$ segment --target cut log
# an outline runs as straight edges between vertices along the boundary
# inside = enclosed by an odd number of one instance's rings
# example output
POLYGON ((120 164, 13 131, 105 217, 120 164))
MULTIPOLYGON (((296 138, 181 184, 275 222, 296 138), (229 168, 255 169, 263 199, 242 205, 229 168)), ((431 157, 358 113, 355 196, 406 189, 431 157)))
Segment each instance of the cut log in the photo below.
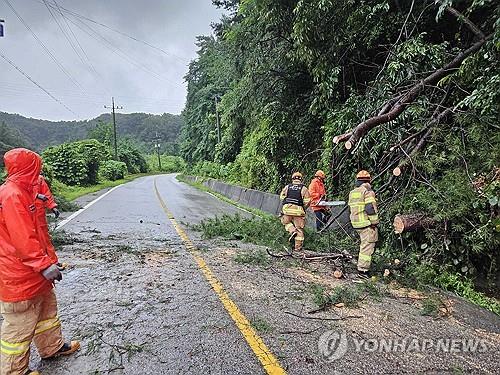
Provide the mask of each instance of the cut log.
POLYGON ((435 223, 433 219, 429 218, 424 215, 420 214, 411 214, 403 215, 399 214, 395 216, 393 224, 395 233, 400 234, 404 232, 410 232, 415 231, 422 228, 426 228, 430 227, 435 223))
POLYGON ((333 138, 333 142, 336 144, 340 143, 341 142, 345 141, 351 137, 352 133, 353 132, 349 132, 341 135, 338 135, 333 138))

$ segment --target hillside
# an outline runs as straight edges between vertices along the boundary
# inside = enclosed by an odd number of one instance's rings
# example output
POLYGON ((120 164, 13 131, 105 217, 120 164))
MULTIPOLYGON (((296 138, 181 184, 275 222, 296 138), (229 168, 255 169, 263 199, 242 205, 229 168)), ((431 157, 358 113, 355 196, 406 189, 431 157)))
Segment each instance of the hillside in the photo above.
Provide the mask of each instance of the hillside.
MULTIPOLYGON (((188 89, 182 134, 181 154, 197 173, 257 189, 278 192, 295 170, 301 171, 309 182, 317 169, 325 170, 328 196, 347 200, 358 170, 365 169, 371 173, 381 212, 380 240, 377 244, 377 256, 388 263, 395 258, 404 261, 410 277, 422 277, 426 283, 452 288, 470 278, 484 278, 489 286, 499 282, 500 244, 500 134, 498 130, 500 66, 498 60, 500 41, 499 7, 490 1, 284 1, 220 1, 230 14, 214 26, 214 35, 198 37, 198 58, 191 63, 186 78, 188 89), (399 214, 428 219, 433 228, 418 228, 401 236, 393 231, 393 220, 399 214), (216 130, 216 113, 220 118, 220 137, 216 130)), ((343 232, 337 241, 345 241, 343 232)))
MULTIPOLYGON (((9 128, 20 135, 25 141, 27 146, 39 151, 49 146, 75 140, 84 139, 87 137, 88 131, 92 129, 100 122, 111 122, 111 114, 103 114, 91 120, 77 121, 60 121, 56 122, 24 117, 18 114, 13 114, 0 112, 0 123, 4 122, 9 128)), ((178 138, 180 129, 183 121, 181 116, 172 114, 154 115, 143 113, 134 113, 130 114, 117 114, 116 117, 119 137, 125 137, 133 139, 146 146, 150 145, 157 132, 161 139, 164 147, 168 144, 176 143, 178 138)))

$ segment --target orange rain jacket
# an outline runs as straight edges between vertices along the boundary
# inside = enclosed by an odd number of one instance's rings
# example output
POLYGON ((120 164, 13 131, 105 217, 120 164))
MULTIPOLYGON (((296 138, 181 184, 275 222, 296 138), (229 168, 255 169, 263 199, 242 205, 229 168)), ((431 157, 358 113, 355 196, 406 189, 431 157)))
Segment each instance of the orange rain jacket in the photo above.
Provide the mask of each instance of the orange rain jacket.
POLYGON ((52 283, 41 276, 41 271, 54 264, 43 245, 43 240, 40 235, 42 230, 36 218, 36 211, 35 200, 39 175, 41 170, 42 161, 39 155, 27 149, 18 148, 7 152, 4 156, 5 164, 7 171, 7 180, 0 188, 0 300, 6 302, 15 302, 27 300, 46 293, 52 288, 52 283))
POLYGON ((315 211, 320 211, 325 209, 325 208, 321 206, 317 206, 317 205, 321 199, 326 199, 326 190, 324 184, 324 182, 320 180, 321 179, 315 177, 311 182, 308 190, 309 190, 311 198, 311 208, 315 211))
POLYGON ((39 233, 44 247, 46 249, 47 253, 54 263, 58 263, 58 260, 55 249, 51 241, 46 214, 46 209, 52 210, 52 209, 58 207, 55 201, 52 193, 44 177, 40 175, 39 177, 37 189, 37 194, 43 194, 48 200, 44 202, 42 199, 36 199, 35 202, 37 217, 38 225, 41 229, 39 233))

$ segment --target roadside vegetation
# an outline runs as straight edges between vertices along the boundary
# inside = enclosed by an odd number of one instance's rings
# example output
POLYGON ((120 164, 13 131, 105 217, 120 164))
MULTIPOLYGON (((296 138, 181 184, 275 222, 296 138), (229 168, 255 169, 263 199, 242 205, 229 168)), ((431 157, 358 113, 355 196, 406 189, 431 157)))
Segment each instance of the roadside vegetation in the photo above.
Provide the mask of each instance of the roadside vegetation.
POLYGON ((295 1, 279 2, 250 0, 244 2, 216 1, 228 14, 214 25, 214 36, 198 37, 198 58, 192 62, 187 76, 188 90, 182 133, 181 153, 193 174, 217 179, 277 194, 296 168, 303 172, 308 183, 316 168, 327 171, 329 196, 346 200, 357 170, 363 168, 378 176, 374 183, 381 209, 380 239, 376 256, 383 260, 400 259, 404 267, 400 276, 448 289, 482 305, 488 304, 474 290, 480 290, 491 296, 500 296, 500 134, 498 130, 499 106, 499 7, 492 1, 396 1, 380 0, 369 2, 337 1, 295 1), (392 224, 396 214, 417 214, 428 219, 432 226, 400 235, 394 234, 392 224), (218 141, 216 111, 220 117, 221 137, 218 141))
MULTIPOLYGON (((205 238, 210 238, 221 237, 230 240, 240 240, 244 242, 251 243, 268 247, 274 250, 281 251, 285 248, 289 250, 288 234, 284 231, 282 226, 278 219, 268 214, 262 213, 262 217, 245 218, 239 215, 225 215, 211 219, 205 220, 200 224, 192 227, 202 232, 205 238)), ((335 244, 329 242, 328 236, 322 236, 318 234, 313 230, 309 228, 305 228, 306 237, 308 240, 306 249, 321 252, 332 252, 338 248, 338 244, 329 250, 329 245, 333 246, 335 244)))
MULTIPOLYGON (((203 233, 203 237, 208 239, 220 237, 229 240, 238 240, 266 247, 278 253, 290 248, 288 236, 278 218, 259 210, 244 207, 254 212, 257 216, 246 218, 239 215, 225 215, 204 221, 192 228, 203 233)), ((443 272, 439 266, 433 263, 421 264, 411 262, 394 268, 389 277, 382 279, 386 282, 394 279, 401 285, 428 292, 432 286, 441 288, 464 298, 470 302, 500 315, 500 302, 496 298, 488 296, 475 288, 472 280, 455 272, 443 272)), ((306 249, 319 252, 347 252, 356 257, 359 244, 348 233, 328 231, 324 234, 319 234, 313 229, 306 227, 306 249)), ((329 294, 333 300, 338 300, 348 306, 361 297, 360 291, 368 292, 371 296, 382 296, 381 287, 370 282, 363 287, 350 290, 335 290, 329 294)), ((238 263, 266 267, 270 265, 272 260, 262 249, 255 251, 237 253, 234 260, 238 263)), ((372 268, 374 272, 380 276, 387 269, 394 267, 394 259, 383 254, 375 253, 372 268)), ((192 184, 206 191, 211 190, 201 184, 192 184)), ((224 197, 225 202, 236 204, 229 199, 224 197)))
MULTIPOLYGON (((184 171, 186 167, 184 160, 178 156, 161 154, 161 169, 159 168, 157 154, 146 154, 145 145, 128 138, 120 139, 118 143, 116 161, 114 155, 112 126, 108 123, 99 122, 88 131, 88 139, 64 143, 44 149, 41 155, 44 161, 43 174, 51 187, 61 210, 66 211, 73 211, 78 208, 70 202, 81 196, 118 185, 149 174, 179 172, 184 171)), ((0 145, 0 167, 3 167, 3 153, 15 147, 29 147, 19 132, 12 129, 2 122, 0 126, 0 133, 2 141, 0 145)), ((176 151, 178 147, 171 142, 165 145, 161 152, 176 151)), ((0 184, 5 179, 3 168, 0 176, 0 184)))

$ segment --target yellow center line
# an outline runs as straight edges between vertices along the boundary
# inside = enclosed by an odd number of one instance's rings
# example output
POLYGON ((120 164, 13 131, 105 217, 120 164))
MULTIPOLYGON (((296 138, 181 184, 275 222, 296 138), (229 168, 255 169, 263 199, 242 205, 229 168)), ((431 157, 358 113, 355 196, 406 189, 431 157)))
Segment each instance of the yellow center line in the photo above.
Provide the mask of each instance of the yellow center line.
POLYGON ((157 185, 157 181, 155 178, 154 185, 156 195, 163 209, 180 237, 183 241, 186 248, 194 258, 199 268, 213 289, 226 310, 233 320, 266 372, 271 375, 286 375, 286 371, 281 366, 278 360, 269 349, 253 328, 248 320, 229 296, 220 282, 215 276, 205 261, 200 255, 196 247, 189 238, 185 231, 179 225, 165 203, 160 194, 157 185))

